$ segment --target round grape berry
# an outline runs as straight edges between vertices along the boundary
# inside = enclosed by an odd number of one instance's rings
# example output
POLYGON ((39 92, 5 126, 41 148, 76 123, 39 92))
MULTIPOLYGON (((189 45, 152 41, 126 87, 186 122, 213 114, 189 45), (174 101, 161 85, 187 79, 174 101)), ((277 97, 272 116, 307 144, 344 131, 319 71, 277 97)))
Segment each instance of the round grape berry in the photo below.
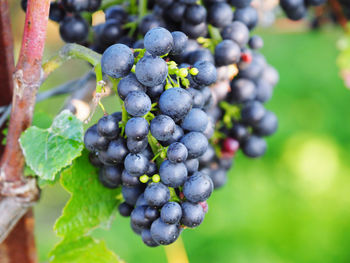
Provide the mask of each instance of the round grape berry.
POLYGON ((141 83, 146 86, 150 87, 160 85, 164 83, 168 74, 168 68, 166 62, 161 58, 156 56, 146 55, 143 57, 137 62, 135 70, 136 77, 140 83, 141 83))
POLYGON ((121 44, 114 44, 105 50, 102 56, 101 63, 102 71, 106 74, 114 78, 119 78, 127 76, 129 74, 134 63, 134 57, 133 53, 130 48, 125 45, 121 44))
POLYGON ((164 223, 160 218, 158 219, 152 223, 150 231, 151 233, 152 239, 159 244, 164 245, 168 245, 176 241, 180 233, 179 228, 179 226, 175 224, 168 224, 164 223))
POLYGON ((146 51, 155 56, 161 56, 166 54, 170 52, 173 47, 174 43, 172 35, 167 29, 160 27, 156 27, 158 28, 153 28, 147 32, 144 38, 144 46, 146 50, 146 51))
POLYGON ((183 187, 183 191, 184 195, 188 201, 195 203, 202 202, 208 199, 211 194, 213 190, 213 183, 210 178, 206 175, 201 174, 200 172, 196 172, 186 180, 183 187))

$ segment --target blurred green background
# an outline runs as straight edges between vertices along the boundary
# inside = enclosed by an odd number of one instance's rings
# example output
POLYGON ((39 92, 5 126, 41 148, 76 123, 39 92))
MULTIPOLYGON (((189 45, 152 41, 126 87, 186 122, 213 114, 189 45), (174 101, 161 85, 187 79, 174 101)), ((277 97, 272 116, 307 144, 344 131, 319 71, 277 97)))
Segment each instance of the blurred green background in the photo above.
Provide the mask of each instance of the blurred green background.
MULTIPOLYGON (((335 63, 337 54, 336 43, 342 32, 330 27, 313 33, 276 27, 268 30, 258 30, 265 42, 263 52, 269 63, 276 67, 280 74, 280 81, 275 90, 273 99, 266 106, 278 115, 280 123, 277 134, 268 139, 268 152, 263 158, 255 160, 245 158, 241 153, 236 156, 234 168, 230 171, 227 185, 213 194, 209 201, 209 211, 202 225, 194 230, 185 230, 182 236, 190 262, 286 263, 293 262, 350 262, 350 91, 346 89, 338 75, 338 70, 335 63)), ((129 220, 117 216, 109 230, 95 230, 94 235, 106 240, 108 246, 128 263, 145 262, 166 262, 164 248, 147 248, 129 227, 129 220)), ((41 262, 48 262, 48 252, 58 240, 52 230, 53 225, 69 195, 59 185, 43 189, 41 202, 35 207, 37 243, 41 262)), ((44 90, 82 75, 89 67, 82 62, 69 62, 66 66, 52 75, 41 89, 44 90)), ((35 112, 44 112, 54 116, 59 110, 65 98, 57 97, 38 104, 35 112)), ((63 44, 57 38, 57 27, 50 23, 46 58, 63 44)), ((116 110, 118 104, 113 97, 106 100, 107 108, 116 110)), ((18 47, 20 32, 16 31, 15 39, 18 47)), ((97 112, 95 118, 100 117, 102 112, 97 112)), ((13 14, 21 20, 20 14, 13 14)))

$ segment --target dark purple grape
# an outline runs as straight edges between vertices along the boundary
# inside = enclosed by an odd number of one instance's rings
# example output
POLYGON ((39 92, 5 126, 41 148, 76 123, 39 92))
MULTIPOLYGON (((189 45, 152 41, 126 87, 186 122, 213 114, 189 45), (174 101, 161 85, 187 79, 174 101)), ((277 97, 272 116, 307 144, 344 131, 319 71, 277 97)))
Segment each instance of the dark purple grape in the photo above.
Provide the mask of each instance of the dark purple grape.
POLYGON ((213 183, 211 179, 206 175, 201 174, 200 172, 196 172, 186 180, 183 187, 183 191, 184 195, 188 201, 195 203, 202 202, 208 199, 211 194, 213 190, 213 183))
POLYGON ((207 24, 204 22, 201 23, 196 25, 189 23, 185 20, 182 20, 181 29, 187 36, 193 39, 195 39, 201 36, 206 36, 207 34, 207 24))
POLYGON ((160 85, 164 83, 168 74, 168 68, 166 63, 162 58, 149 55, 146 55, 143 57, 137 62, 135 70, 136 76, 139 82, 140 82, 144 85, 150 87, 160 85))
POLYGON ((181 224, 182 224, 188 227, 193 228, 198 226, 203 222, 205 214, 203 209, 201 205, 200 204, 196 204, 189 202, 185 202, 181 204, 182 209, 182 213, 181 224))
POLYGON ((120 26, 119 22, 112 20, 108 20, 103 24, 102 25, 98 35, 98 40, 102 43, 107 46, 109 46, 116 43, 121 36, 122 36, 123 32, 121 25, 120 26))
POLYGON ((205 7, 201 5, 197 5, 191 5, 186 8, 184 19, 188 22, 194 25, 201 24, 199 23, 205 22, 207 15, 207 11, 205 7))
POLYGON ((122 203, 118 206, 118 210, 120 214, 121 215, 125 217, 129 217, 131 213, 134 208, 134 207, 124 202, 122 203))
POLYGON ((180 205, 176 202, 168 202, 162 207, 160 215, 161 220, 165 223, 170 224, 178 224, 182 216, 182 209, 180 205))
POLYGON ((96 167, 100 167, 104 165, 103 164, 98 157, 98 152, 90 152, 89 155, 89 160, 92 165, 96 167))
POLYGON ((141 91, 146 92, 146 87, 141 84, 137 79, 135 75, 136 74, 131 73, 130 74, 120 80, 118 84, 118 94, 121 99, 124 100, 130 92, 135 91, 141 91))
POLYGON ((99 154, 99 158, 103 163, 107 165, 111 165, 123 163, 124 159, 129 152, 126 146, 125 141, 124 139, 120 138, 119 139, 110 142, 106 151, 100 151, 99 154))
POLYGON ((252 135, 254 136, 251 136, 247 139, 244 142, 242 146, 242 150, 245 155, 249 157, 254 158, 262 156, 266 151, 267 146, 266 142, 263 138, 256 136, 252 135))
POLYGON ((153 207, 160 207, 164 205, 165 203, 169 201, 170 197, 170 192, 168 188, 164 184, 160 183, 150 183, 146 188, 144 194, 144 196, 148 204, 153 207))
POLYGON ((56 22, 61 22, 64 18, 66 14, 65 10, 63 8, 59 3, 55 2, 51 2, 50 5, 49 19, 56 22))
POLYGON ((175 130, 175 123, 173 119, 166 115, 158 115, 151 121, 150 125, 150 129, 151 133, 157 140, 162 141, 166 141, 170 139, 175 130))
POLYGON ((263 39, 259 36, 257 35, 255 35, 250 38, 248 43, 250 48, 253 49, 259 49, 263 47, 264 43, 263 39))
POLYGON ((172 88, 167 90, 160 96, 159 103, 159 107, 162 113, 170 117, 175 121, 177 121, 185 117, 185 116, 190 110, 192 106, 192 99, 191 94, 184 89, 180 88, 172 88))
POLYGON ((215 83, 215 82, 217 78, 217 74, 215 66, 209 62, 205 61, 199 61, 194 64, 194 67, 198 69, 198 71, 199 71, 197 75, 193 76, 194 81, 199 85, 202 85, 207 86, 212 84, 215 83))
POLYGON ((75 16, 67 16, 61 21, 59 30, 61 38, 66 42, 69 43, 79 43, 85 41, 88 35, 89 30, 89 26, 85 19, 78 15, 73 15, 75 16))
POLYGON ((105 187, 110 188, 116 188, 121 185, 121 176, 122 172, 120 168, 116 166, 103 166, 101 170, 100 169, 99 178, 100 181, 105 187))
MULTIPOLYGON (((157 28, 153 28, 147 32, 144 38, 144 44, 146 51, 155 56, 161 56, 166 54, 170 52, 173 47, 174 44, 172 35, 167 29, 160 27, 155 27, 157 28)), ((161 84, 160 82, 158 85, 161 84)))
POLYGON ((90 151, 94 152, 98 150, 104 150, 108 147, 109 141, 104 137, 99 134, 97 129, 97 125, 93 125, 85 132, 84 139, 84 143, 86 148, 90 151))
POLYGON ((278 121, 276 115, 272 112, 267 110, 263 118, 254 125, 254 133, 260 136, 269 136, 275 133, 277 129, 278 125, 278 121))
POLYGON ((152 103, 150 99, 147 95, 147 94, 141 91, 133 91, 129 93, 125 99, 124 104, 126 111, 131 115, 135 117, 139 117, 143 116, 148 113, 151 109, 151 105, 152 103))
POLYGON ((125 186, 134 186, 141 185, 141 182, 140 182, 138 177, 132 176, 125 170, 124 169, 121 176, 122 184, 125 186))
POLYGON ((230 4, 236 7, 237 8, 243 8, 249 6, 252 1, 253 0, 230 0, 230 4))
POLYGON ((209 175, 213 183, 214 189, 217 189, 221 187, 226 184, 227 180, 227 171, 223 169, 218 169, 216 170, 212 170, 209 175))
POLYGON ((258 20, 258 15, 256 9, 252 7, 248 6, 249 7, 241 8, 237 8, 234 13, 234 20, 236 21, 240 21, 246 25, 250 30, 254 28, 257 24, 258 20))
POLYGON ((168 245, 176 241, 180 233, 179 228, 179 226, 174 224, 168 224, 164 223, 161 219, 158 219, 152 223, 150 231, 151 231, 151 235, 153 240, 159 244, 164 245, 168 245))
POLYGON ((145 206, 137 206, 132 212, 130 216, 130 221, 131 219, 132 224, 142 229, 149 228, 151 224, 151 221, 146 218, 145 215, 145 206))
POLYGON ((242 121, 248 124, 253 125, 259 121, 263 118, 266 112, 264 105, 257 101, 251 101, 253 102, 249 102, 244 105, 241 111, 241 115, 242 121))
POLYGON ((140 140, 136 140, 132 138, 127 138, 127 147, 130 152, 135 154, 140 153, 145 150, 148 145, 148 141, 147 137, 140 140))
POLYGON ((189 175, 191 175, 196 172, 198 171, 199 165, 199 160, 195 158, 193 159, 188 159, 185 161, 185 165, 187 169, 189 175))
POLYGON ((97 126, 98 131, 100 135, 105 137, 110 140, 117 138, 119 135, 119 124, 118 119, 117 119, 112 115, 108 115, 104 116, 98 121, 97 126))
POLYGON ((133 53, 129 47, 123 44, 114 44, 105 50, 102 56, 101 63, 102 71, 106 74, 114 78, 119 78, 127 76, 129 74, 134 63, 134 58, 133 53))
POLYGON ((206 113, 200 109, 196 108, 192 108, 189 112, 184 118, 182 122, 181 127, 185 130, 189 131, 202 132, 205 130, 208 122, 208 117, 206 113))
POLYGON ((232 9, 230 5, 224 2, 217 2, 219 3, 215 3, 211 6, 210 7, 208 15, 208 19, 209 23, 216 27, 222 28, 226 26, 232 22, 233 17, 233 13, 232 9))
POLYGON ((239 21, 235 21, 224 27, 221 33, 223 39, 228 39, 233 41, 237 43, 241 48, 245 46, 248 43, 249 39, 249 30, 247 26, 243 23, 239 21))
POLYGON ((187 178, 187 169, 184 163, 173 163, 167 160, 165 160, 160 166, 159 170, 159 174, 161 179, 161 182, 167 186, 171 187, 176 188, 184 184, 187 178))
POLYGON ((187 148, 181 143, 177 142, 175 142, 170 145, 169 146, 167 150, 167 157, 170 162, 177 163, 186 161, 188 154, 187 148))
POLYGON ((128 17, 128 13, 126 12, 122 6, 117 5, 109 7, 105 11, 105 19, 108 20, 112 20, 118 22, 118 23, 122 23, 126 22, 128 17))
POLYGON ((188 39, 188 38, 183 32, 179 31, 174 31, 176 32, 172 32, 171 34, 173 38, 173 47, 171 51, 170 52, 171 55, 177 55, 181 54, 184 50, 186 46, 188 39))
POLYGON ((159 219, 160 213, 157 208, 152 207, 148 206, 145 211, 145 217, 151 221, 153 221, 157 219, 158 217, 159 219))
POLYGON ((125 169, 130 175, 139 177, 140 176, 146 173, 148 168, 148 159, 144 156, 141 154, 135 154, 129 153, 126 157, 124 161, 124 165, 125 169))
POLYGON ((141 184, 140 186, 122 186, 122 194, 124 199, 127 204, 134 206, 136 203, 139 196, 143 193, 144 188, 141 184))
POLYGON ((217 66, 223 66, 237 63, 240 59, 241 53, 240 47, 234 41, 230 40, 224 40, 218 44, 215 49, 215 62, 217 66))
POLYGON ((156 247, 160 245, 157 242, 156 243, 152 237, 151 233, 149 229, 145 229, 143 230, 142 230, 141 234, 142 240, 144 243, 145 244, 150 247, 156 247))
POLYGON ((128 138, 131 138, 135 140, 141 140, 147 137, 149 130, 149 125, 147 121, 143 118, 139 117, 135 117, 128 120, 125 126, 125 133, 128 138))
POLYGON ((184 144, 186 147, 188 151, 188 158, 196 158, 202 155, 206 150, 208 146, 208 141, 207 139, 202 133, 198 132, 190 132, 183 136, 180 142, 184 144))
POLYGON ((249 101, 254 100, 256 96, 256 88, 254 82, 244 78, 238 78, 240 79, 233 80, 231 83, 231 91, 228 95, 229 99, 233 102, 239 103, 243 103, 249 101))

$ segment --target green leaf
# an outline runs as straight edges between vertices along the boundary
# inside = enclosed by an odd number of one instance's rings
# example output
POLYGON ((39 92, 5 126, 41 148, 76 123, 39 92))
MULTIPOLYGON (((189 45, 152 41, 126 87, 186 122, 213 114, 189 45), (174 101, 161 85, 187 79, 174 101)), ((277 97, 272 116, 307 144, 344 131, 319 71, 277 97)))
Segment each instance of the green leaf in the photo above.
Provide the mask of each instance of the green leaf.
POLYGON ((50 185, 52 186, 53 185, 57 182, 58 182, 60 177, 59 175, 61 174, 56 174, 55 178, 52 180, 48 180, 42 179, 39 177, 37 178, 37 182, 38 186, 42 189, 47 186, 50 185))
POLYGON ((22 135, 20 139, 20 144, 26 160, 27 165, 42 179, 47 180, 54 180, 57 173, 67 166, 71 164, 74 159, 80 155, 83 149, 83 123, 79 120, 67 110, 60 113, 54 120, 50 128, 46 129, 42 129, 33 126, 27 129, 22 135))
POLYGON ((120 189, 110 189, 106 188, 99 182, 96 168, 89 163, 88 154, 85 150, 82 156, 73 161, 73 165, 62 172, 61 175, 60 182, 65 189, 73 195, 63 210, 62 216, 57 220, 54 229, 59 236, 75 236, 84 235, 94 228, 101 225, 109 225, 120 201, 120 189))
MULTIPOLYGON (((48 185, 54 185, 59 179, 59 173, 55 176, 54 180, 46 180, 39 177, 37 179, 37 183, 40 188, 43 188, 48 185)), ((30 167, 26 165, 24 169, 24 175, 27 176, 34 176, 35 174, 35 173, 30 167)))
POLYGON ((53 119, 51 116, 44 112, 40 111, 36 112, 35 112, 33 117, 32 126, 35 126, 39 128, 46 129, 50 127, 53 120, 53 119))
POLYGON ((108 250, 104 241, 96 240, 90 237, 83 237, 73 240, 69 239, 65 239, 58 244, 50 254, 50 263, 86 263, 90 262, 97 263, 117 263, 122 262, 112 251, 108 250))

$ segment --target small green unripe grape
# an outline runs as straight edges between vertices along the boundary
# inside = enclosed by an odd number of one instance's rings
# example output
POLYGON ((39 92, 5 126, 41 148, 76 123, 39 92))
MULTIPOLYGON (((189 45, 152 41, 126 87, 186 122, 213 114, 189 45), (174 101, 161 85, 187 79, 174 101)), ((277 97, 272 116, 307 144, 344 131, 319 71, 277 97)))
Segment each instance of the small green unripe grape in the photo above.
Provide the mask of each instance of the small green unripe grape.
POLYGON ((202 37, 198 37, 197 40, 197 42, 202 44, 203 43, 206 41, 206 38, 202 37))
POLYGON ((191 68, 189 72, 190 72, 191 75, 195 75, 194 76, 198 74, 199 72, 197 68, 191 68))
POLYGON ((146 174, 141 176, 140 176, 139 180, 141 181, 139 182, 146 183, 147 183, 149 179, 149 178, 146 174))
POLYGON ((160 178, 159 174, 155 174, 154 176, 153 174, 152 180, 155 184, 156 183, 160 182, 160 178))
POLYGON ((165 90, 169 89, 173 87, 170 83, 167 83, 165 86, 165 90))
POLYGON ((188 70, 186 68, 182 68, 180 69, 179 70, 179 76, 184 78, 188 76, 188 70))
POLYGON ((178 67, 176 65, 172 64, 170 64, 168 68, 171 70, 174 70, 178 67))

